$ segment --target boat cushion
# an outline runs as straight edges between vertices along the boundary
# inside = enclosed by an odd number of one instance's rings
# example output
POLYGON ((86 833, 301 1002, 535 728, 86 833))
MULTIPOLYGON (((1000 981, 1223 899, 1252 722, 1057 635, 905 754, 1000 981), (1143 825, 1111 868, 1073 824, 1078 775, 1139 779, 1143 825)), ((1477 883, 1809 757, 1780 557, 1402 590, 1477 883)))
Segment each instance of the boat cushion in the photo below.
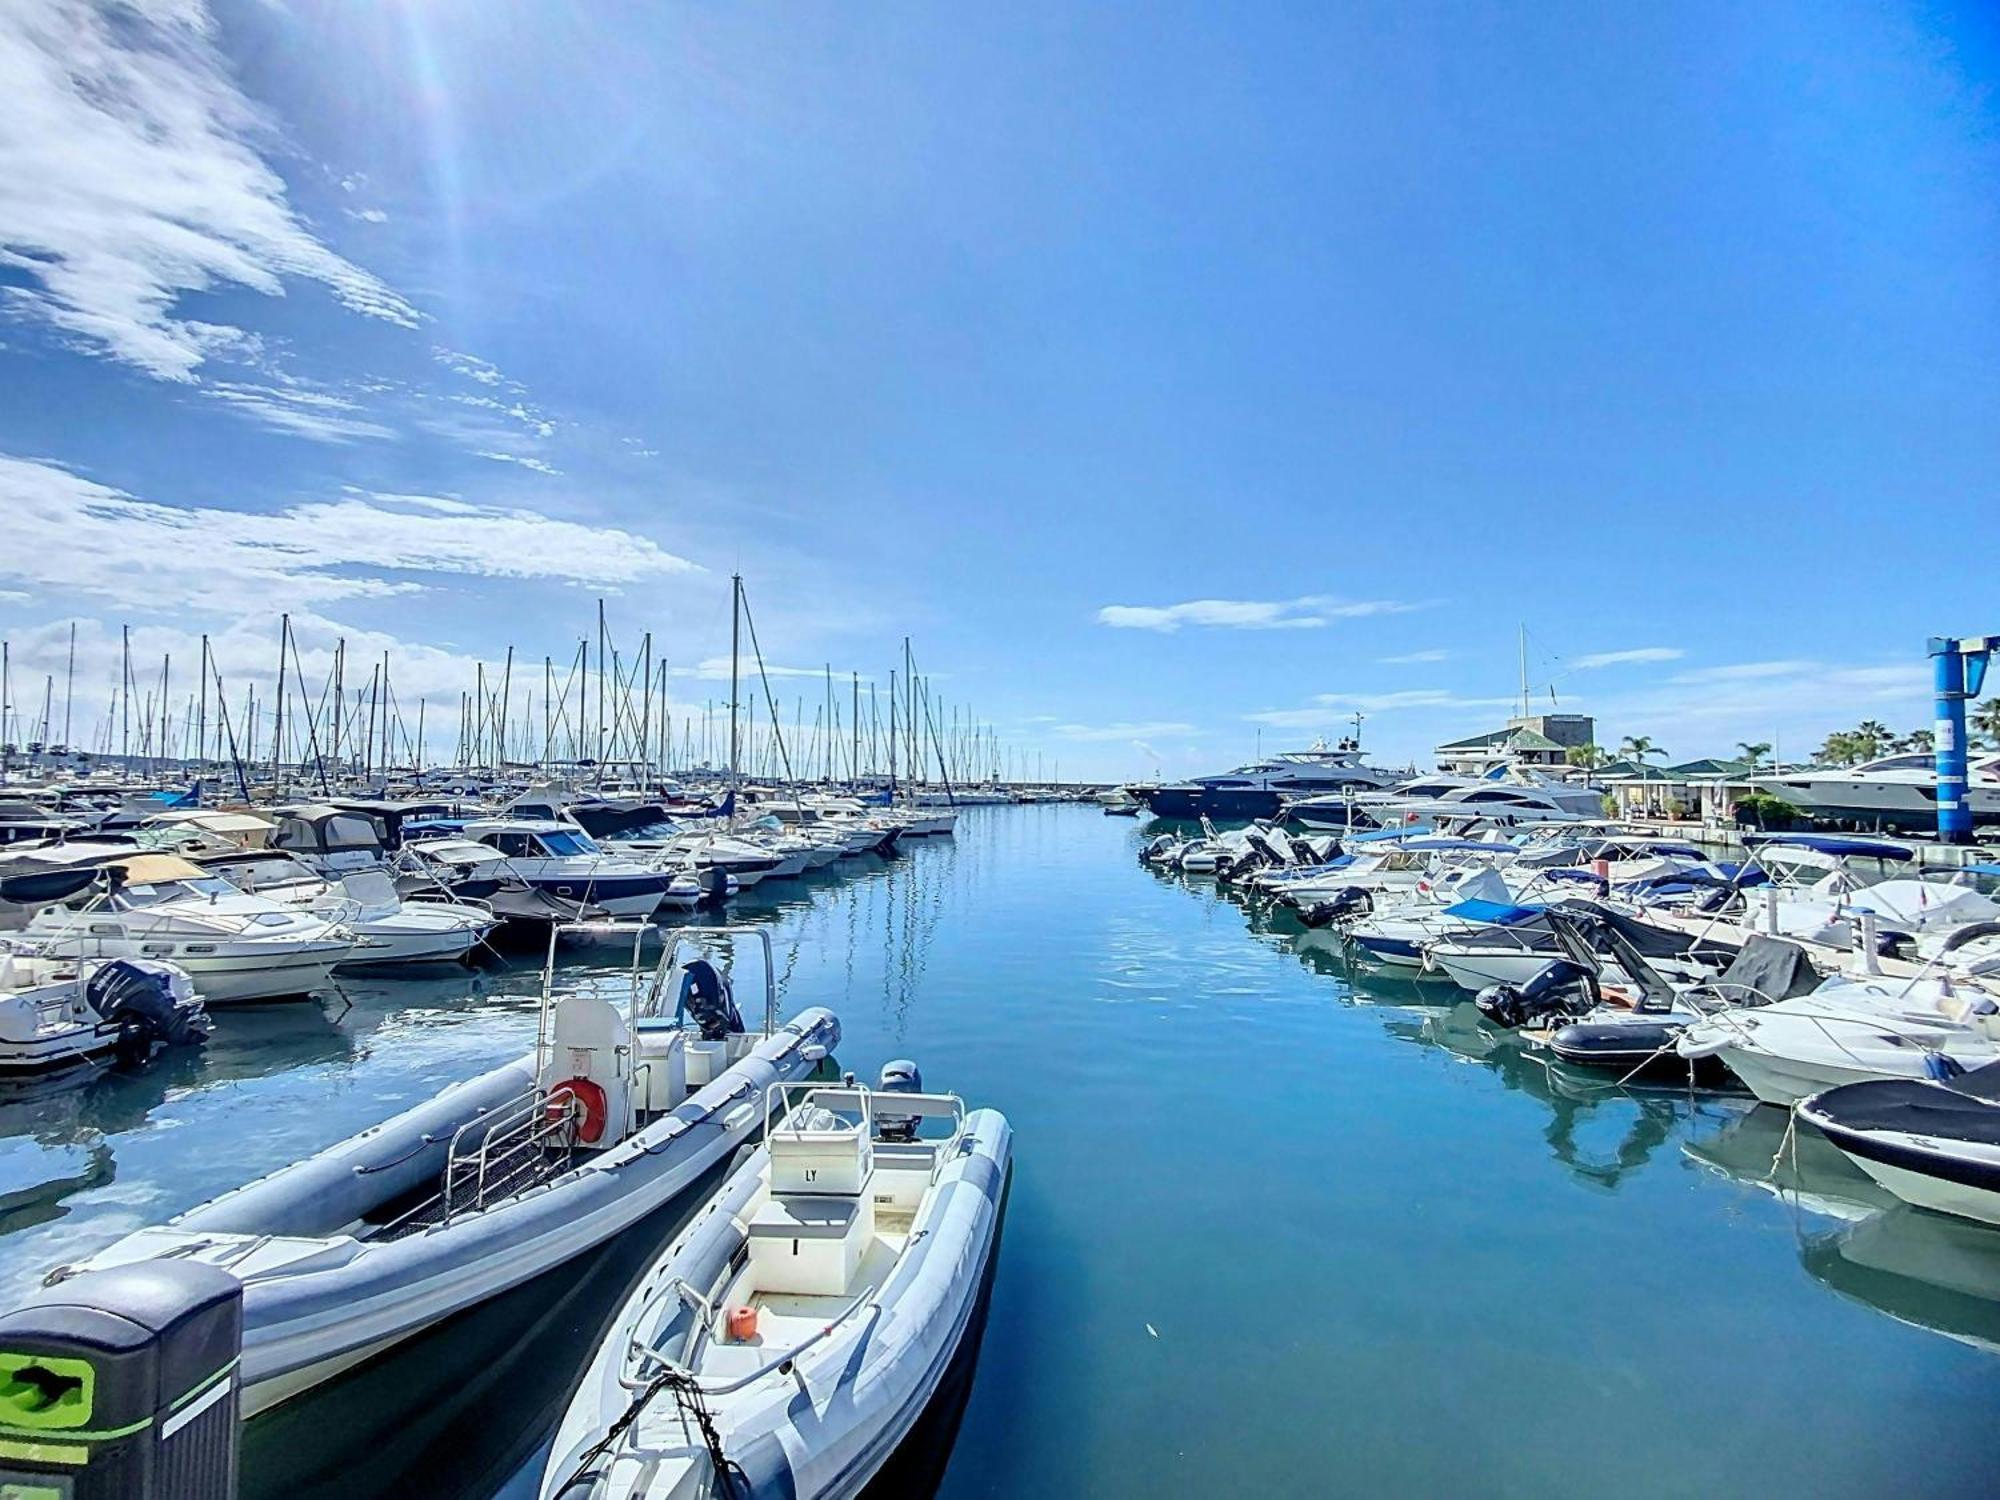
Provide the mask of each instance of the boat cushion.
POLYGON ((847 1197, 788 1195, 769 1198, 752 1219, 749 1231, 751 1238, 806 1239, 841 1239, 846 1237, 859 1210, 859 1199, 847 1197))

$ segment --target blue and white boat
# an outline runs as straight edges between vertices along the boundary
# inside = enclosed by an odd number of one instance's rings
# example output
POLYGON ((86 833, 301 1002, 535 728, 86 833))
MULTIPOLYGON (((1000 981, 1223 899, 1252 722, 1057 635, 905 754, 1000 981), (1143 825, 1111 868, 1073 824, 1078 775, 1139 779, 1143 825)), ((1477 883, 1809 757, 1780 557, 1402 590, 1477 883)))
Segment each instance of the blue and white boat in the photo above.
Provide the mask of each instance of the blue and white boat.
POLYGON ((682 872, 654 867, 638 859, 607 852, 578 824, 536 819, 492 819, 468 823, 465 836, 496 849, 505 859, 505 871, 534 889, 568 900, 588 904, 617 917, 649 917, 675 889, 676 880, 689 879, 682 872))

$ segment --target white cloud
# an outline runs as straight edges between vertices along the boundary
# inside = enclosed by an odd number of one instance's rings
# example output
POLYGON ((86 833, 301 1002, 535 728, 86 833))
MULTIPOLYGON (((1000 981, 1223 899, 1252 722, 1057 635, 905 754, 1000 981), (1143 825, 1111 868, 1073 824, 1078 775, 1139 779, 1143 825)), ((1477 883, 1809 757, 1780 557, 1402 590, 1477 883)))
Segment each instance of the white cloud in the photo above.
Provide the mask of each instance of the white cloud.
POLYGON ((1160 738, 1180 738, 1196 733, 1196 727, 1189 723, 1174 721, 1145 721, 1141 722, 1120 722, 1102 725, 1066 723, 1056 725, 1051 733, 1067 740, 1086 742, 1136 741, 1160 738))
POLYGON ((1096 621, 1111 628, 1142 629, 1172 634, 1185 626, 1263 630, 1321 628, 1334 620, 1413 611, 1424 606, 1394 600, 1342 601, 1326 596, 1306 596, 1284 601, 1258 601, 1203 599, 1162 606, 1106 605, 1097 612, 1096 621))
POLYGON ((1243 716, 1249 721, 1279 728, 1308 729, 1335 724, 1359 711, 1366 715, 1412 711, 1451 712, 1473 709, 1490 710, 1512 708, 1518 702, 1515 698, 1462 696, 1446 689, 1414 689, 1380 693, 1328 693, 1315 695, 1308 706, 1260 711, 1243 716))
POLYGON ((1449 659, 1451 653, 1442 649, 1429 649, 1391 656, 1377 658, 1378 664, 1391 665, 1404 665, 1435 664, 1449 659))
POLYGON ((67 590, 117 599, 131 609, 158 612, 210 609, 236 616, 262 607, 306 609, 319 602, 411 592, 422 586, 408 575, 435 574, 578 582, 611 588, 697 568, 637 534, 550 518, 534 511, 470 505, 460 501, 349 493, 335 501, 295 503, 274 514, 145 502, 51 464, 0 455, 0 510, 8 519, 10 546, 0 550, 0 576, 50 590, 67 590))
POLYGON ((1591 670, 1620 665, 1666 662, 1679 659, 1686 654, 1681 649, 1664 647, 1644 647, 1593 653, 1574 659, 1569 664, 1573 670, 1591 670))
POLYGON ((488 451, 482 450, 475 455, 490 460, 514 464, 544 475, 555 476, 560 475, 561 471, 540 458, 530 455, 520 455, 499 451, 488 451))
POLYGON ((512 385, 493 364, 476 356, 435 346, 432 358, 461 376, 489 386, 512 385))
POLYGON ((11 308, 161 380, 189 381, 214 346, 217 328, 174 315, 182 296, 228 285, 283 296, 288 279, 316 282, 355 312, 414 328, 417 311, 387 284, 324 246, 289 207, 285 184, 252 144, 272 129, 236 86, 215 41, 216 24, 201 0, 162 6, 99 7, 82 0, 0 5, 0 262, 30 284, 7 291, 11 308))
POLYGON ((345 210, 348 217, 360 221, 372 224, 380 224, 386 222, 389 216, 385 211, 377 208, 367 208, 359 210, 345 210))
POLYGON ((354 401, 295 382, 281 385, 216 381, 201 387, 209 396, 270 427, 318 441, 340 443, 362 438, 395 438, 395 430, 359 415, 360 407, 354 401))
MULTIPOLYGON (((671 666, 669 672, 670 677, 708 681, 728 681, 731 676, 731 659, 726 656, 714 656, 703 659, 694 665, 671 666)), ((799 678, 823 680, 827 671, 826 667, 796 667, 771 664, 760 669, 764 676, 771 678, 799 678)), ((760 670, 753 656, 746 651, 740 662, 739 673, 744 682, 754 682, 760 670)), ((842 682, 853 683, 851 672, 835 669, 834 674, 836 689, 842 682)), ((865 684, 874 680, 864 673, 859 680, 865 684)))

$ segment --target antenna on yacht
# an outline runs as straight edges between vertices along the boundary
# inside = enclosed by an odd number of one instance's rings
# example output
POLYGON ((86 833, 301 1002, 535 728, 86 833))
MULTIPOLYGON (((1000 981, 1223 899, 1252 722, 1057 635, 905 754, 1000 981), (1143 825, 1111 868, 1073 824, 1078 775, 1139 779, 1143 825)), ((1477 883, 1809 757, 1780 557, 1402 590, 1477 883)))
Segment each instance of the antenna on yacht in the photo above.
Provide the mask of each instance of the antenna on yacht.
POLYGON ((1353 745, 1355 750, 1359 752, 1361 737, 1361 727, 1365 717, 1363 713, 1357 710, 1352 716, 1355 731, 1353 745))

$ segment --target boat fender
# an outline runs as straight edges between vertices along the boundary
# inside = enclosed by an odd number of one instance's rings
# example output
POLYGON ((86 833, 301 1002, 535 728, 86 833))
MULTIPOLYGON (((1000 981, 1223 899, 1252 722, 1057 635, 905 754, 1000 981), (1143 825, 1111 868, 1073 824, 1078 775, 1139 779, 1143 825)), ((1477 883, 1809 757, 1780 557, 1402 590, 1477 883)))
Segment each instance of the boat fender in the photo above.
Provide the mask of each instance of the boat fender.
POLYGON ((747 1305, 729 1308, 727 1319, 727 1335, 729 1342, 741 1344, 754 1342, 758 1336, 759 1315, 756 1307, 747 1305))
POLYGON ((603 1137, 608 1119, 608 1102, 603 1088, 594 1081, 583 1077, 574 1077, 558 1083, 549 1090, 545 1104, 545 1119, 552 1127, 568 1119, 574 1123, 575 1139, 582 1144, 593 1144, 603 1137))

